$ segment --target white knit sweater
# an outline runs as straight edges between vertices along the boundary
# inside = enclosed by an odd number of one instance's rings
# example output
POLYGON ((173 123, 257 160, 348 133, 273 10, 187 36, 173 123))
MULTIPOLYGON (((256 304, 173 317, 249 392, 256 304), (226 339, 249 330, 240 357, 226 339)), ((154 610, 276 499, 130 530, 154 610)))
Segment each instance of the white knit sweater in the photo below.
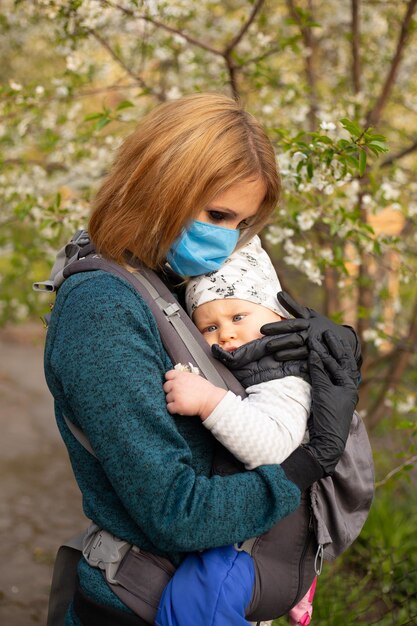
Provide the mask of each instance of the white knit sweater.
POLYGON ((247 470, 266 464, 280 464, 300 445, 306 434, 307 420, 310 414, 311 400, 311 386, 301 378, 290 376, 285 378, 257 384, 246 389, 248 396, 243 399, 229 391, 203 423, 222 444, 233 453, 235 457, 245 464, 247 470))

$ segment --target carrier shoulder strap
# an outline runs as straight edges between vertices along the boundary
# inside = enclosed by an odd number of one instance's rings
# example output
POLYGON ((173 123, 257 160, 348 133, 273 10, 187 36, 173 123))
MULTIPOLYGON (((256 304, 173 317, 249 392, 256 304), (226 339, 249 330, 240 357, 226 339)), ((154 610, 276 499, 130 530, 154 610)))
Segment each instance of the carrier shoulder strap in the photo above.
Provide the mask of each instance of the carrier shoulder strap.
POLYGON ((156 273, 143 266, 139 266, 136 271, 132 272, 114 262, 102 258, 98 255, 92 254, 78 260, 65 267, 63 274, 64 279, 76 273, 100 270, 106 271, 127 281, 137 290, 150 308, 156 320, 163 344, 174 364, 179 363, 191 364, 199 369, 204 377, 215 385, 224 389, 229 389, 238 395, 245 396, 245 390, 226 367, 212 356, 209 346, 202 338, 199 332, 177 300, 156 273))

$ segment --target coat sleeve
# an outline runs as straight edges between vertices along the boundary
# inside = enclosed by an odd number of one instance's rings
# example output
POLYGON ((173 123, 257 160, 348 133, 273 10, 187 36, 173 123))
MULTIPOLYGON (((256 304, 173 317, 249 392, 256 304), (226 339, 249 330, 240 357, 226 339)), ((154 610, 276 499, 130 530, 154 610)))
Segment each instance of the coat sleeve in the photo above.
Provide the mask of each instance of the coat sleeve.
POLYGON ((191 551, 235 542, 263 533, 298 506, 300 493, 298 487, 288 479, 280 466, 274 465, 225 477, 196 474, 189 444, 179 431, 172 416, 167 411, 162 386, 167 365, 167 356, 162 346, 154 318, 140 296, 125 281, 99 272, 95 277, 64 285, 56 303, 45 358, 49 365, 48 385, 53 387, 56 405, 84 430, 98 458, 97 480, 106 484, 134 522, 161 551, 191 551))

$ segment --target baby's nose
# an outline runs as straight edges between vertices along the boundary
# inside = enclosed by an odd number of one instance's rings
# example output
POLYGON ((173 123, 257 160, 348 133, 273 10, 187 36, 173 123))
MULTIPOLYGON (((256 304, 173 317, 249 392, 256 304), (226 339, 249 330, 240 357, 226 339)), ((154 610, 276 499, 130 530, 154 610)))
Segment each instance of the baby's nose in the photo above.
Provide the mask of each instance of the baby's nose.
POLYGON ((223 342, 235 337, 236 335, 236 330, 233 325, 229 325, 222 327, 220 333, 220 340, 223 341, 223 342))

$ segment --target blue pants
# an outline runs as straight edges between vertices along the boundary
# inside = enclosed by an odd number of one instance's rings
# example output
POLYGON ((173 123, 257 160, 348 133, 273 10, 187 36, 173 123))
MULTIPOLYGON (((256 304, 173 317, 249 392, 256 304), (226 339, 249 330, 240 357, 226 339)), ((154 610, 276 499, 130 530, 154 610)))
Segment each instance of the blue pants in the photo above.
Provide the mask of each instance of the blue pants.
POLYGON ((163 592, 154 626, 248 626, 249 622, 245 618, 245 610, 250 603, 255 577, 254 567, 252 559, 246 552, 239 552, 232 545, 208 550, 200 553, 193 553, 186 557, 163 592))

